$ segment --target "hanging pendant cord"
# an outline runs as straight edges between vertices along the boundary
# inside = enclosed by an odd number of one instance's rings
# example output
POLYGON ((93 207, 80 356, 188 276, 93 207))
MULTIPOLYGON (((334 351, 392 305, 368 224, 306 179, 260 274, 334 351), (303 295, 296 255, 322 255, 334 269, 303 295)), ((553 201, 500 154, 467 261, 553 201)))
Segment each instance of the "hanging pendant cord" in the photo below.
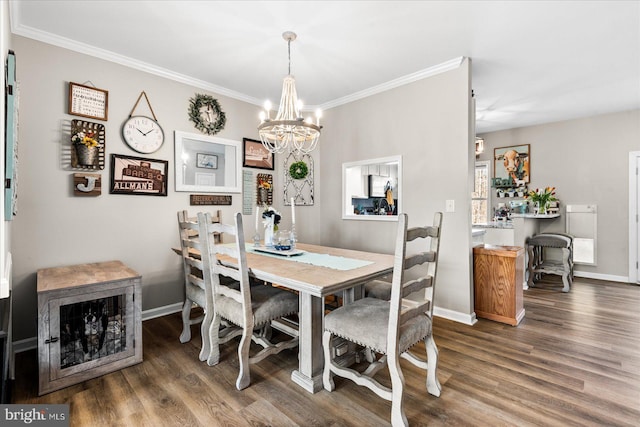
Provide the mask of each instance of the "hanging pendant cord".
POLYGON ((288 40, 288 73, 290 76, 291 72, 291 59, 290 48, 291 40, 288 40))

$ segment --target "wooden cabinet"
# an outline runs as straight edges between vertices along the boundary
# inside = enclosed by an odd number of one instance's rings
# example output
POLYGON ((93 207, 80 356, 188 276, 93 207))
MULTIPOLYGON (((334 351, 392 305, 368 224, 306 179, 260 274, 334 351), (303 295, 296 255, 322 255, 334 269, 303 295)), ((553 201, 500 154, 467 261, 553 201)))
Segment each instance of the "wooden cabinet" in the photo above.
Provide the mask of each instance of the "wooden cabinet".
POLYGON ((138 363, 142 361, 141 298, 141 276, 118 260, 106 262, 42 269, 37 271, 39 388, 40 395, 84 381, 138 363))
POLYGON ((524 316, 522 279, 524 270, 524 248, 515 246, 497 246, 485 244, 474 248, 474 305, 476 316, 516 326, 524 316))

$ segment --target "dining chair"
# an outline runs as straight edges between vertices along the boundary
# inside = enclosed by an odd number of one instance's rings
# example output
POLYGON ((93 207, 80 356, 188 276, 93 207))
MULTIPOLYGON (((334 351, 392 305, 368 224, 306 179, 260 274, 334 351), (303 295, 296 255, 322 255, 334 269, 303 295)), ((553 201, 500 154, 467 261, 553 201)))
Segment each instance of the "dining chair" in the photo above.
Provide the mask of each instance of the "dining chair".
POLYGON ((352 380, 358 385, 365 386, 381 398, 391 401, 391 421, 393 426, 407 426, 408 422, 403 408, 404 380, 399 358, 406 359, 414 365, 427 371, 426 388, 431 395, 440 396, 441 386, 436 375, 438 352, 432 333, 433 300, 437 269, 442 220, 442 212, 436 212, 432 226, 407 228, 407 214, 399 214, 394 264, 391 286, 391 296, 389 301, 373 297, 367 297, 345 305, 326 315, 324 323, 323 344, 325 363, 323 373, 323 386, 328 391, 333 391, 335 387, 333 376, 337 375, 352 380), (365 369, 358 370, 343 366, 335 350, 343 339, 371 350, 374 357, 365 369), (384 366, 388 366, 391 386, 387 387, 373 378, 384 366), (426 348, 426 361, 412 353, 408 349, 423 340, 426 348), (417 240, 422 251, 411 255, 407 255, 407 243, 417 240))
MULTIPOLYGON (((201 323, 202 348, 198 358, 202 361, 207 360, 210 351, 209 328, 211 323, 213 302, 211 290, 206 287, 202 274, 202 261, 193 254, 192 249, 200 250, 200 243, 198 239, 199 232, 197 218, 190 218, 186 210, 177 211, 178 224, 185 288, 185 297, 182 309, 182 320, 183 328, 179 338, 181 343, 185 343, 191 341, 191 325, 201 323), (191 312, 194 302, 204 310, 204 314, 195 318, 191 318, 191 312)), ((220 211, 216 217, 220 220, 220 211)))
POLYGON ((291 292, 264 284, 251 286, 249 279, 242 218, 242 213, 235 214, 235 226, 218 223, 211 223, 209 213, 198 213, 198 221, 202 250, 203 271, 205 282, 211 284, 214 306, 209 336, 211 349, 207 363, 212 366, 218 364, 220 359, 219 344, 227 340, 227 336, 218 333, 221 321, 225 320, 231 324, 236 325, 242 336, 238 347, 239 373, 236 383, 236 389, 241 390, 250 385, 250 364, 259 362, 268 356, 298 346, 298 336, 275 344, 270 341, 268 334, 264 332, 272 321, 297 313, 299 309, 298 296, 291 292), (234 236, 236 244, 228 245, 216 243, 214 236, 219 232, 234 236), (224 284, 223 277, 229 277, 240 283, 239 290, 224 284), (263 347, 260 351, 251 356, 250 351, 251 340, 263 347))

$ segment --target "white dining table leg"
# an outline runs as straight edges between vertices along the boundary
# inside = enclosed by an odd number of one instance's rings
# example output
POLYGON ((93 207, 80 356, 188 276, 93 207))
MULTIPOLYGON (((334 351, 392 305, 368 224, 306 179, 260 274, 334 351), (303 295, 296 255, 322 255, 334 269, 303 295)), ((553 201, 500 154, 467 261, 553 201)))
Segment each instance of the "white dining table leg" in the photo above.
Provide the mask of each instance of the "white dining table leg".
POLYGON ((324 298, 316 297, 304 292, 299 292, 299 369, 293 371, 291 377, 293 381, 310 393, 316 393, 322 389, 323 354, 322 343, 323 322, 324 310, 324 298))

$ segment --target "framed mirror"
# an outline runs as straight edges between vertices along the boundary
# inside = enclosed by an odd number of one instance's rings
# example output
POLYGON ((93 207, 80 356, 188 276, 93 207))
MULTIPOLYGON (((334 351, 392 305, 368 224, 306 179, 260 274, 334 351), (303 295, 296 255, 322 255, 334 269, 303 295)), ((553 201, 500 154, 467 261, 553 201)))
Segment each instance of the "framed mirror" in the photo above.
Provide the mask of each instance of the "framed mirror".
POLYGON ((175 185, 176 191, 214 193, 241 193, 241 167, 242 147, 240 142, 211 136, 175 131, 175 185))
POLYGON ((342 172, 343 181, 342 202, 342 219, 386 221, 397 221, 398 212, 402 212, 402 156, 392 156, 388 157, 343 163, 342 172))

